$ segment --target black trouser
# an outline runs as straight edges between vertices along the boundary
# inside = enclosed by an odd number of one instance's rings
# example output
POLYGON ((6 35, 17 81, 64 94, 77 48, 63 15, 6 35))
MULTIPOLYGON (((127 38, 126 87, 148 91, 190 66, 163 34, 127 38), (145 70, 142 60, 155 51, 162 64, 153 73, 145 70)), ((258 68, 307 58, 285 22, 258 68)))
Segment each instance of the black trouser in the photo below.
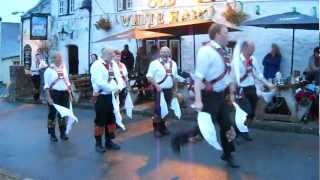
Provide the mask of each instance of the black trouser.
MULTIPOLYGON (((155 90, 155 106, 153 120, 153 126, 155 131, 160 131, 166 128, 165 125, 165 119, 163 118, 161 118, 161 114, 160 99, 161 92, 156 92, 155 90)), ((162 91, 164 95, 165 100, 168 106, 169 107, 171 103, 172 95, 172 89, 163 89, 162 91)))
POLYGON ((40 81, 41 83, 40 75, 35 75, 31 76, 31 77, 34 88, 34 93, 33 97, 35 101, 39 100, 40 94, 40 81))
POLYGON ((248 114, 247 118, 251 120, 253 120, 255 116, 255 112, 258 101, 259 100, 257 95, 256 92, 256 88, 253 84, 253 86, 243 87, 243 98, 242 96, 239 100, 238 98, 237 101, 240 107, 248 114))
POLYGON ((127 94, 128 93, 127 88, 124 88, 119 94, 120 108, 122 108, 125 104, 125 102, 127 94))
MULTIPOLYGON (((223 92, 219 93, 213 92, 202 91, 203 112, 206 112, 210 114, 214 122, 218 123, 218 124, 220 128, 220 138, 223 151, 226 156, 230 156, 232 151, 233 153, 235 150, 233 142, 228 142, 228 140, 226 136, 226 133, 233 125, 234 120, 231 113, 230 112, 234 109, 232 105, 227 104, 225 97, 225 93, 223 92)), ((193 128, 189 130, 176 135, 174 138, 178 141, 181 145, 187 142, 188 142, 189 137, 191 137, 197 134, 199 134, 199 129, 198 125, 193 128)))
POLYGON ((114 109, 112 102, 112 96, 111 94, 105 95, 100 94, 97 98, 97 100, 95 104, 95 110, 96 114, 95 121, 95 136, 97 143, 101 143, 101 137, 104 133, 105 135, 106 141, 110 141, 111 139, 115 138, 115 134, 114 133, 116 129, 115 120, 115 116, 113 111, 114 109))
MULTIPOLYGON (((55 122, 56 116, 58 116, 58 120, 60 132, 61 134, 65 133, 66 127, 66 119, 61 117, 61 116, 54 107, 53 105, 47 105, 49 106, 48 121, 48 133, 52 135, 55 135, 55 122)), ((67 108, 69 108, 69 92, 67 91, 50 90, 50 95, 54 103, 55 104, 63 106, 67 108)))

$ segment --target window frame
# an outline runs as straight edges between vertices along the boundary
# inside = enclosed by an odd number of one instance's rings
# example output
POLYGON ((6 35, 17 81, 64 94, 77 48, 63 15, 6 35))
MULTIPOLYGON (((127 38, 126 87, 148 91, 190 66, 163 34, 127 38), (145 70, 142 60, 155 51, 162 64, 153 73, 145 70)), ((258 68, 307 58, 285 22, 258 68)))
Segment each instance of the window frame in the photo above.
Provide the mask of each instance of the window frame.
POLYGON ((74 14, 76 9, 75 8, 76 5, 75 0, 59 0, 58 15, 61 16, 65 16, 72 15, 74 14))
POLYGON ((68 2, 68 14, 74 14, 75 12, 75 0, 67 0, 68 2))
POLYGON ((124 11, 131 10, 133 6, 133 0, 117 0, 117 11, 119 12, 124 11))
POLYGON ((65 2, 67 1, 63 0, 59 0, 59 5, 58 12, 59 16, 62 16, 66 14, 65 9, 65 2))

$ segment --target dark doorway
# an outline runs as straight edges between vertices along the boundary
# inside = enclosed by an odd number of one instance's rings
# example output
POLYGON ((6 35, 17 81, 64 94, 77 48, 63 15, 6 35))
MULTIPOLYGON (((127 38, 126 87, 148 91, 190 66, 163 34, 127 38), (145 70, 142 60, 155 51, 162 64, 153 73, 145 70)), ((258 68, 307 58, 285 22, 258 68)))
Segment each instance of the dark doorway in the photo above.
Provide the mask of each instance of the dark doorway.
POLYGON ((68 56, 69 60, 68 58, 69 66, 69 74, 73 75, 77 75, 78 73, 79 60, 78 55, 78 47, 74 45, 69 45, 68 48, 68 56))

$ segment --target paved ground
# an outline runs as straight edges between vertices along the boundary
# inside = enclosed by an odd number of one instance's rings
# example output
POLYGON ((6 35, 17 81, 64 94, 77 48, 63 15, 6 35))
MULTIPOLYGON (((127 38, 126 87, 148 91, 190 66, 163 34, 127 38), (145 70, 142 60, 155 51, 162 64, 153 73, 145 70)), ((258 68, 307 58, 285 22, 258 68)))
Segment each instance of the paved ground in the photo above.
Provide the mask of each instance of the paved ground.
MULTIPOLYGON (((214 150, 204 142, 188 145, 182 151, 181 157, 174 155, 169 147, 169 136, 159 140, 154 139, 149 117, 135 116, 133 121, 126 121, 128 130, 118 134, 117 141, 122 145, 122 150, 117 152, 110 151, 103 155, 95 153, 93 145, 92 128, 93 111, 76 109, 76 113, 81 120, 72 131, 70 142, 51 143, 47 137, 46 120, 47 107, 42 105, 18 104, 10 104, 0 100, 0 168, 23 177, 45 180, 67 180, 71 179, 88 180, 102 179, 131 180, 141 179, 164 180, 170 179, 175 180, 216 180, 239 179, 252 180, 256 179, 269 180, 314 180, 319 179, 319 173, 318 136, 301 134, 284 133, 253 130, 254 141, 250 143, 244 142, 237 146, 237 159, 242 166, 239 170, 229 169, 219 158, 220 152, 214 150)), ((170 128, 172 132, 182 130, 190 126, 190 122, 182 121, 172 121, 170 128)))

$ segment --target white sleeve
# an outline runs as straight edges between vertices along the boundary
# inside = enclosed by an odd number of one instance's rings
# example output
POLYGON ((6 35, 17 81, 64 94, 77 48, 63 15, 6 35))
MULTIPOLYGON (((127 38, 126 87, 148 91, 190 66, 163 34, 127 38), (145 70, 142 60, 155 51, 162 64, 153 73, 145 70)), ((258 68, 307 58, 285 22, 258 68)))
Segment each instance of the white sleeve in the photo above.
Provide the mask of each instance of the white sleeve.
MULTIPOLYGON (((116 84, 114 83, 109 83, 108 84, 107 79, 103 79, 101 75, 102 70, 99 64, 93 64, 91 68, 91 77, 92 87, 93 87, 95 92, 99 92, 99 90, 102 90, 108 92, 116 91, 118 89, 116 84)), ((114 82, 113 80, 112 82, 114 82)))
POLYGON ((127 80, 129 80, 128 77, 128 73, 127 69, 125 65, 123 65, 124 69, 123 67, 124 71, 123 69, 124 73, 123 71, 125 77, 126 77, 127 80))
POLYGON ((44 73, 44 90, 50 88, 51 80, 50 82, 51 77, 50 79, 51 75, 51 68, 47 68, 44 73))
POLYGON ((254 70, 253 68, 254 75, 258 80, 263 81, 264 79, 263 73, 262 72, 262 68, 261 66, 253 56, 252 59, 253 57, 253 62, 254 70))
POLYGON ((210 62, 208 61, 209 57, 209 55, 206 51, 205 47, 204 47, 200 49, 197 55, 196 59, 196 63, 195 76, 200 79, 203 79, 209 68, 210 62))
POLYGON ((173 61, 172 73, 175 79, 179 82, 183 82, 186 80, 178 74, 178 70, 176 62, 173 61))
POLYGON ((123 90, 121 89, 125 88, 124 85, 126 83, 123 83, 123 80, 121 76, 120 70, 117 64, 118 63, 112 62, 112 65, 114 72, 115 77, 117 81, 117 86, 119 90, 123 90))
POLYGON ((67 86, 71 86, 71 85, 68 74, 67 70, 64 66, 63 71, 64 71, 63 74, 64 72, 64 77, 67 84, 67 86))
POLYGON ((149 66, 148 71, 146 75, 147 78, 150 78, 154 79, 154 77, 156 69, 155 62, 157 61, 152 61, 149 66))

